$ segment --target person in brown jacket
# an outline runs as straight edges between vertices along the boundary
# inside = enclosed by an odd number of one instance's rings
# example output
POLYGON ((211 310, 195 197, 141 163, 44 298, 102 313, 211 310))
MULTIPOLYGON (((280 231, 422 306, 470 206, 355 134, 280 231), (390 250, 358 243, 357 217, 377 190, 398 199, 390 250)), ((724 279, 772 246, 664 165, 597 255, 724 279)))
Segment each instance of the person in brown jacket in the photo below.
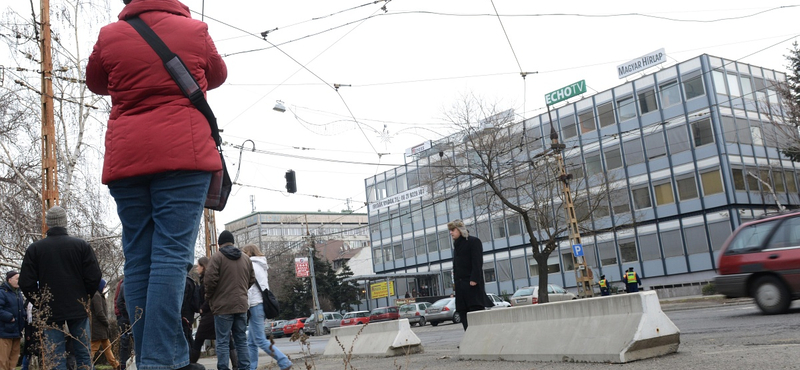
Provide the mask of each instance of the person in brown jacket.
POLYGON ((97 358, 95 356, 98 350, 104 353, 109 364, 114 369, 119 369, 120 364, 114 356, 109 338, 109 322, 107 318, 107 306, 105 297, 103 294, 106 284, 105 280, 101 279, 99 286, 99 290, 93 296, 91 302, 91 311, 92 315, 91 330, 91 351, 94 364, 97 358))
POLYGON ((218 240, 219 252, 212 255, 208 263, 204 278, 205 297, 214 316, 216 339, 217 370, 228 370, 229 356, 229 341, 232 334, 238 357, 238 370, 250 369, 250 364, 247 346, 246 330, 247 326, 247 314, 249 307, 247 290, 256 282, 252 264, 248 258, 243 258, 242 252, 233 245, 235 241, 233 236, 228 230, 221 232, 218 240))

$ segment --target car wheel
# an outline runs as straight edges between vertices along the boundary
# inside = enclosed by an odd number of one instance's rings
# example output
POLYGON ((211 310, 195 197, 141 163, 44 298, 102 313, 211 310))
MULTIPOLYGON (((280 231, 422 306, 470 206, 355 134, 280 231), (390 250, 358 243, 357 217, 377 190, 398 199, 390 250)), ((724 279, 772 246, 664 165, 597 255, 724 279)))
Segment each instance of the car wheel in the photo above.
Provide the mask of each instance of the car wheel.
POLYGON ((438 326, 439 322, 435 321, 431 321, 433 322, 430 322, 431 326, 435 326, 434 327, 438 326))
POLYGON ((452 321, 457 324, 461 322, 461 318, 459 313, 457 312, 455 312, 453 316, 453 320, 452 321))
POLYGON ((758 279, 755 284, 753 292, 753 296, 758 307, 766 314, 778 314, 787 312, 790 306, 791 302, 788 290, 781 280, 773 276, 766 276, 758 279))
POLYGON ((418 326, 421 327, 425 326, 426 322, 425 318, 424 317, 420 317, 419 321, 418 322, 418 326))
POLYGON ((330 333, 330 331, 327 327, 323 327, 323 335, 326 335, 330 333))

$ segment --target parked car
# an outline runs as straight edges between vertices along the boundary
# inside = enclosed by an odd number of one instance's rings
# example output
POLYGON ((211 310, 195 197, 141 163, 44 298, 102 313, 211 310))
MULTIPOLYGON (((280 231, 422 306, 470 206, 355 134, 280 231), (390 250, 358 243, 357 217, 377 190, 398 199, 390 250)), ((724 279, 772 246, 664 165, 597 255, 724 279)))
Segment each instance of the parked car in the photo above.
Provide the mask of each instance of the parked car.
POLYGON ((285 324, 283 329, 284 335, 291 336, 294 332, 299 331, 303 331, 305 320, 306 322, 307 318, 297 318, 289 321, 285 324))
MULTIPOLYGON (((325 335, 329 334, 331 329, 337 327, 341 326, 342 315, 337 312, 322 312, 323 317, 321 330, 321 334, 325 335)), ((316 323, 312 316, 305 324, 304 329, 305 334, 310 335, 314 335, 316 332, 316 323)))
POLYGON ((271 322, 269 327, 267 327, 267 337, 272 336, 275 338, 280 338, 284 336, 283 328, 287 321, 288 320, 276 320, 271 322))
POLYGON ((511 307, 511 303, 508 302, 504 300, 499 296, 493 293, 487 293, 487 295, 494 305, 495 306, 491 308, 504 307, 511 307))
POLYGON ((718 292, 728 297, 753 297, 758 307, 766 314, 787 313, 792 300, 800 299, 800 212, 774 215, 740 225, 725 242, 720 250, 715 287, 718 292))
POLYGON ((373 309, 370 314, 369 322, 376 322, 392 320, 398 320, 400 317, 399 312, 399 308, 396 306, 390 306, 386 307, 382 307, 373 309))
POLYGON ((444 321, 451 321, 454 323, 461 323, 461 317, 459 313, 455 311, 455 298, 445 298, 437 301, 427 308, 425 316, 427 321, 433 326, 435 326, 444 321))
MULTIPOLYGON (((518 306, 538 303, 538 286, 531 286, 529 287, 524 287, 517 290, 510 298, 510 304, 513 306, 518 306)), ((567 291, 560 286, 553 284, 548 284, 548 298, 550 302, 564 301, 577 299, 576 295, 567 291)))
POLYGON ((354 325, 365 324, 369 323, 370 311, 353 311, 345 314, 341 322, 340 326, 347 326, 354 325))
POLYGON ((409 320, 409 324, 412 325, 416 323, 419 326, 425 326, 426 323, 425 310, 432 304, 428 302, 416 302, 407 304, 401 306, 399 310, 400 314, 400 318, 405 318, 409 320))

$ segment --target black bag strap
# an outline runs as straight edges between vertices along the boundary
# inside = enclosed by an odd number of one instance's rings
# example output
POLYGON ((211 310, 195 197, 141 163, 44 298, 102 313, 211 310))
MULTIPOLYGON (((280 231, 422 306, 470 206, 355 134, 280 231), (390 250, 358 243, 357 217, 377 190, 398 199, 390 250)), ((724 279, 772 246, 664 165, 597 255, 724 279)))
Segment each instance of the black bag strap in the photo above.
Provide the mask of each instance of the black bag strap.
POLYGON ((178 55, 172 52, 155 32, 143 21, 138 17, 133 17, 126 20, 145 40, 153 49, 157 53, 166 69, 177 84, 183 93, 207 119, 211 128, 211 133, 217 146, 220 147, 222 143, 216 119, 198 83, 178 55))

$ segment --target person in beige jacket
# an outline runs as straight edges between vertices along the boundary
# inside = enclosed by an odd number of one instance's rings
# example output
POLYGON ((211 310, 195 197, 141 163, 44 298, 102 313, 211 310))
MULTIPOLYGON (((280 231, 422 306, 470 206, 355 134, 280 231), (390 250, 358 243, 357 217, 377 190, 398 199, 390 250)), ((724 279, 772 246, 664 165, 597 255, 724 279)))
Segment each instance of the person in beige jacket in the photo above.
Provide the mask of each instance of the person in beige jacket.
POLYGON ((228 370, 229 356, 229 342, 232 335, 235 344, 238 360, 238 370, 245 370, 250 368, 246 334, 248 304, 248 290, 256 281, 252 264, 249 258, 243 256, 242 252, 234 246, 235 241, 233 235, 227 230, 221 233, 218 240, 219 252, 211 256, 204 275, 205 297, 214 316, 216 339, 217 370, 228 370))

